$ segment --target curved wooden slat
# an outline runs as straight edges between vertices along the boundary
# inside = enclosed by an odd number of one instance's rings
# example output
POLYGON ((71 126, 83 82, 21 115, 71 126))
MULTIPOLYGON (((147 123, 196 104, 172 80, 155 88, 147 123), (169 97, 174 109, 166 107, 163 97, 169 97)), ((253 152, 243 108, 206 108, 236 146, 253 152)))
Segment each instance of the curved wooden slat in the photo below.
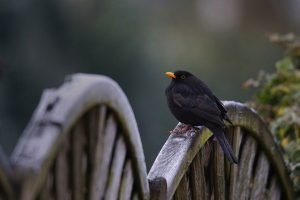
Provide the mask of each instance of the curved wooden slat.
MULTIPOLYGON (((55 177, 49 177, 48 172, 52 170, 53 164, 57 159, 56 155, 61 154, 61 147, 68 138, 73 127, 78 122, 83 124, 78 130, 70 144, 70 151, 74 153, 72 160, 74 164, 73 172, 89 173, 90 167, 97 164, 97 160, 92 161, 92 158, 99 158, 104 151, 97 141, 106 138, 100 138, 90 135, 91 131, 98 132, 94 129, 101 129, 101 122, 94 121, 82 122, 95 118, 92 116, 84 116, 90 111, 89 115, 100 115, 94 119, 100 119, 102 111, 94 110, 96 106, 102 105, 108 109, 115 117, 115 122, 122 133, 132 165, 135 179, 135 186, 139 188, 135 190, 141 199, 148 199, 149 192, 144 155, 139 133, 133 113, 128 101, 125 95, 116 82, 105 76, 95 75, 77 74, 70 77, 61 87, 56 90, 47 90, 43 95, 39 105, 34 114, 29 124, 18 143, 11 157, 15 169, 23 176, 22 178, 25 182, 24 191, 28 190, 24 195, 23 199, 30 199, 36 196, 41 189, 46 179, 50 185, 55 183, 55 177), (79 159, 74 155, 79 154, 79 159)), ((72 189, 74 192, 74 187, 79 189, 82 184, 87 185, 85 177, 78 177, 73 180, 73 175, 70 176, 74 184, 72 189)), ((83 187, 83 191, 79 194, 72 193, 72 198, 78 197, 80 199, 88 197, 86 189, 83 187)), ((55 191, 55 186, 50 191, 55 191)), ((64 163, 54 165, 64 165, 64 163)))
POLYGON ((117 138, 116 147, 114 154, 110 171, 109 177, 109 181, 108 186, 106 189, 105 195, 105 199, 111 199, 113 200, 118 198, 118 193, 120 186, 121 179, 122 177, 122 173, 126 155, 126 150, 125 143, 122 137, 117 138))
POLYGON ((129 200, 131 196, 133 186, 134 182, 132 168, 130 160, 128 160, 125 165, 125 167, 122 176, 122 180, 118 199, 123 200, 129 200))
POLYGON ((214 143, 213 146, 214 146, 213 167, 212 172, 213 170, 214 192, 214 198, 220 200, 225 200, 225 174, 224 155, 219 144, 218 143, 214 143))
POLYGON ((251 181, 252 177, 252 173, 255 157, 256 152, 257 144, 253 138, 249 137, 242 148, 242 151, 240 156, 241 158, 239 161, 238 169, 237 171, 236 188, 232 194, 232 199, 240 199, 242 200, 247 199, 250 194, 251 189, 252 185, 251 181))
POLYGON ((251 193, 250 199, 253 200, 257 200, 261 199, 261 200, 265 199, 265 193, 267 182, 268 177, 267 174, 269 174, 270 164, 267 159, 267 158, 263 152, 261 152, 258 158, 257 165, 254 177, 253 186, 251 193))
POLYGON ((114 118, 110 115, 107 120, 106 125, 107 123, 106 128, 104 131, 104 135, 102 139, 98 141, 96 149, 101 151, 99 151, 95 152, 98 154, 100 152, 100 155, 97 155, 96 164, 95 166, 98 170, 97 169, 93 175, 92 174, 91 195, 92 195, 91 199, 94 200, 101 199, 101 195, 103 195, 105 191, 106 182, 107 182, 109 174, 109 167, 111 159, 113 152, 114 142, 116 137, 117 131, 116 122, 115 124, 114 118))
POLYGON ((70 142, 69 140, 65 140, 60 153, 57 158, 57 160, 55 168, 55 178, 56 184, 55 182, 56 190, 56 199, 59 200, 70 200, 71 198, 71 189, 69 186, 68 182, 70 179, 71 174, 69 170, 67 170, 68 168, 68 161, 67 163, 68 152, 70 149, 70 142))
MULTIPOLYGON (((232 165, 230 169, 230 182, 229 182, 231 187, 229 189, 229 199, 233 199, 233 195, 239 191, 236 191, 239 186, 238 185, 237 179, 238 179, 237 175, 238 173, 238 169, 239 165, 232 165)), ((242 136, 243 136, 242 132, 241 127, 236 127, 233 129, 233 133, 234 135, 232 145, 233 149, 237 156, 241 154, 241 150, 240 148, 242 140, 242 136)))
POLYGON ((272 200, 280 200, 282 195, 281 192, 280 188, 279 190, 280 187, 278 183, 278 181, 277 181, 275 176, 274 175, 271 179, 271 184, 270 189, 268 194, 270 194, 267 197, 267 199, 272 200))
POLYGON ((85 143, 86 143, 84 135, 86 134, 84 129, 84 125, 82 121, 80 121, 80 122, 76 124, 70 134, 71 134, 71 169, 72 173, 71 177, 73 181, 73 188, 72 192, 73 192, 72 196, 74 200, 79 200, 86 199, 85 192, 85 186, 84 179, 86 172, 85 168, 86 162, 85 164, 86 159, 82 157, 86 156, 85 155, 84 148, 85 143))
MULTIPOLYGON (((238 165, 229 165, 227 159, 224 164, 224 157, 218 145, 214 143, 214 161, 206 166, 205 162, 200 164, 204 166, 204 171, 214 174, 205 174, 213 180, 200 179, 200 187, 204 183, 211 188, 199 187, 200 192, 190 191, 194 200, 201 195, 201 199, 210 199, 211 191, 215 199, 248 199, 252 196, 257 196, 261 197, 266 194, 267 190, 282 190, 286 199, 293 200, 294 196, 291 183, 285 163, 270 132, 255 111, 240 103, 227 101, 223 103, 228 111, 229 117, 233 123, 233 127, 229 128, 229 139, 233 144, 233 148, 237 155, 241 158, 238 165), (266 161, 262 158, 258 152, 263 152, 266 157, 269 164, 272 168, 272 173, 277 175, 280 186, 274 180, 269 188, 259 189, 257 187, 263 186, 268 187, 266 184, 270 170, 262 166, 266 161), (252 180, 262 181, 262 184, 254 186, 252 180), (260 177, 261 173, 265 173, 264 178, 260 177), (258 151, 258 145, 260 150, 258 151)), ((176 192, 183 177, 187 176, 193 180, 192 176, 186 174, 189 168, 189 174, 194 174, 190 172, 194 168, 191 162, 194 159, 193 163, 198 163, 195 159, 202 160, 200 155, 206 149, 201 140, 203 131, 199 131, 196 135, 190 136, 180 141, 177 136, 171 135, 166 142, 150 170, 148 177, 150 183, 159 178, 165 180, 167 185, 166 195, 167 199, 171 199, 176 192)), ((195 181, 191 181, 192 186, 188 186, 193 190, 193 185, 195 181)))

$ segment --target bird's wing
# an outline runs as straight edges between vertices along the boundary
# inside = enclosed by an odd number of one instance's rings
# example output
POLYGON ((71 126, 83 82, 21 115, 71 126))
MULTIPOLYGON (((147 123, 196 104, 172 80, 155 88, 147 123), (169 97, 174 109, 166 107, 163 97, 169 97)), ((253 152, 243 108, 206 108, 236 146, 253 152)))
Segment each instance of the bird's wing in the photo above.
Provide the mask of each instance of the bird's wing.
POLYGON ((202 95, 184 96, 180 93, 174 93, 173 98, 174 101, 176 105, 198 117, 213 123, 219 124, 219 125, 223 124, 223 122, 221 118, 220 119, 221 112, 218 107, 214 100, 210 99, 208 95, 202 95))
POLYGON ((232 125, 233 125, 231 120, 229 118, 227 114, 227 110, 225 108, 223 104, 218 98, 214 96, 215 99, 218 107, 220 109, 222 118, 228 122, 232 125))

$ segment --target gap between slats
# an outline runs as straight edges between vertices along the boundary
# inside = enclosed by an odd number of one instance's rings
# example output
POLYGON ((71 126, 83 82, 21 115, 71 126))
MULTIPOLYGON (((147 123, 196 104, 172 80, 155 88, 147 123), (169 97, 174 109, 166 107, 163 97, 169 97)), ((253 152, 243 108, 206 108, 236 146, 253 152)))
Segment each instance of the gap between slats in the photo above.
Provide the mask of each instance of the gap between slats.
POLYGON ((132 169, 131 162, 128 158, 127 160, 123 171, 122 178, 120 186, 119 197, 118 199, 121 200, 130 200, 130 199, 132 192, 134 181, 133 173, 132 169))

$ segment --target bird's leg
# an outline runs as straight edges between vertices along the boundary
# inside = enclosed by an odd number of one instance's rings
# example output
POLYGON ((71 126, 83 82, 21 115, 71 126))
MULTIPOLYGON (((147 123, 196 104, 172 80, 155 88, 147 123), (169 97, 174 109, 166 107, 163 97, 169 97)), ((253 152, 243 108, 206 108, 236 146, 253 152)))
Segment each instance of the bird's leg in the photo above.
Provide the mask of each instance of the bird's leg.
POLYGON ((188 124, 181 123, 177 125, 174 130, 170 131, 171 134, 181 135, 189 131, 193 126, 188 124))

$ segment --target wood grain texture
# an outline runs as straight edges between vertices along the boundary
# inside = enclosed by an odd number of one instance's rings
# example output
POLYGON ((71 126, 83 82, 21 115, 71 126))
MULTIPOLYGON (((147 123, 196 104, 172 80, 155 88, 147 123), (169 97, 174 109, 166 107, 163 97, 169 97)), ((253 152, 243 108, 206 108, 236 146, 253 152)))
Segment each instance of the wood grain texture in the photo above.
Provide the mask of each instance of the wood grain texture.
MULTIPOLYGON (((111 115, 107 121, 106 117, 107 109, 105 106, 101 106, 98 110, 97 114, 99 114, 97 123, 90 121, 89 132, 89 142, 91 145, 89 148, 89 154, 91 161, 90 166, 91 164, 91 173, 90 171, 91 176, 89 182, 90 188, 89 186, 90 194, 89 199, 93 200, 94 199, 99 199, 102 194, 104 190, 104 186, 99 186, 99 179, 101 170, 100 166, 104 155, 104 147, 105 149, 104 142, 108 140, 112 144, 113 144, 116 132, 116 127, 114 120, 111 115), (106 130, 110 128, 113 130, 106 130), (113 137, 109 139, 107 137, 113 137)), ((92 115, 96 115, 96 113, 92 113, 88 116, 92 118, 92 115)), ((107 147, 110 148, 106 151, 110 152, 111 147, 107 147)), ((106 158, 105 162, 110 162, 106 160, 109 158, 106 158)))
POLYGON ((133 175, 132 166, 130 160, 127 160, 123 171, 120 187, 119 198, 117 199, 122 200, 130 200, 130 199, 132 192, 134 182, 134 178, 133 175))
POLYGON ((179 185, 178 186, 173 197, 173 200, 187 200, 191 198, 191 196, 189 188, 189 182, 187 174, 185 174, 182 178, 179 185))
MULTIPOLYGON (((229 193, 229 199, 233 199, 234 194, 236 194, 239 187, 238 184, 238 174, 239 164, 237 165, 232 165, 230 169, 230 179, 229 184, 230 182, 229 193)), ((232 145, 233 149, 239 159, 241 152, 241 143, 243 135, 243 133, 241 127, 235 127, 233 131, 233 141, 232 145)))
POLYGON ((266 198, 265 195, 268 177, 270 168, 270 164, 267 159, 267 158, 263 152, 261 152, 258 157, 257 165, 255 170, 253 186, 250 197, 251 200, 263 200, 266 198))
POLYGON ((124 140, 121 135, 117 138, 116 145, 115 144, 114 154, 112 158, 112 163, 110 167, 109 177, 105 194, 105 199, 113 200, 117 200, 119 194, 120 188, 120 184, 122 176, 123 168, 127 151, 126 146, 124 140))
POLYGON ((234 199, 247 200, 250 195, 250 194, 252 187, 252 173, 256 152, 257 144, 254 139, 249 136, 248 136, 241 153, 241 157, 237 173, 237 178, 236 182, 237 182, 236 186, 235 193, 232 194, 234 199))
POLYGON ((105 194, 105 188, 108 181, 109 170, 110 164, 112 158, 115 139, 117 136, 117 125, 115 120, 113 116, 111 115, 110 115, 107 120, 105 127, 103 139, 102 141, 98 141, 97 145, 97 149, 103 149, 97 152, 101 152, 101 156, 96 156, 101 159, 96 159, 94 174, 92 178, 91 188, 91 192, 90 192, 92 200, 95 200, 103 198, 105 194))
POLYGON ((214 198, 220 200, 225 200, 225 192, 226 194, 225 187, 225 170, 224 165, 225 167, 224 158, 224 154, 220 145, 216 142, 214 142, 213 147, 214 147, 213 174, 212 180, 213 180, 214 185, 213 189, 214 193, 214 198))
POLYGON ((167 183, 165 179, 161 177, 157 177, 149 181, 150 191, 150 199, 153 200, 163 200, 167 199, 167 183))
POLYGON ((208 190, 206 181, 205 176, 204 162, 203 153, 205 151, 200 151, 195 157, 192 163, 191 164, 189 171, 190 177, 190 187, 191 191, 192 199, 197 199, 208 200, 209 198, 209 192, 208 190))
MULTIPOLYGON (((90 110, 86 115, 84 120, 86 121, 87 125, 87 136, 88 150, 89 170, 92 171, 96 160, 96 155, 95 157, 96 151, 96 146, 98 141, 102 139, 103 131, 104 124, 106 119, 106 107, 104 106, 96 106, 96 107, 90 110)), ((91 177, 88 178, 91 179, 91 177)))
POLYGON ((181 180, 195 156, 199 151, 201 147, 205 144, 206 140, 212 136, 212 133, 208 131, 203 131, 203 127, 199 130, 197 130, 195 134, 187 136, 182 136, 170 135, 153 164, 148 175, 148 179, 151 181, 158 177, 162 177, 166 180, 167 186, 167 199, 171 199, 177 188, 181 180))

